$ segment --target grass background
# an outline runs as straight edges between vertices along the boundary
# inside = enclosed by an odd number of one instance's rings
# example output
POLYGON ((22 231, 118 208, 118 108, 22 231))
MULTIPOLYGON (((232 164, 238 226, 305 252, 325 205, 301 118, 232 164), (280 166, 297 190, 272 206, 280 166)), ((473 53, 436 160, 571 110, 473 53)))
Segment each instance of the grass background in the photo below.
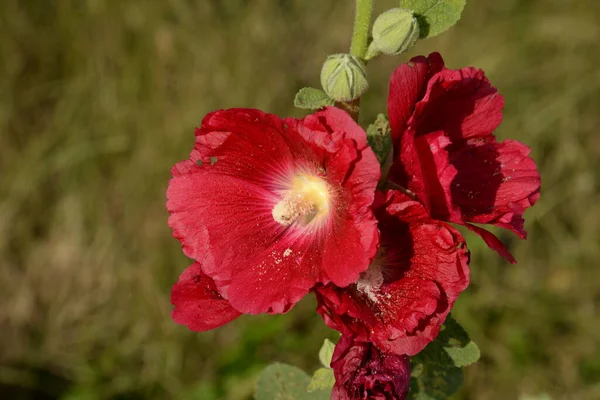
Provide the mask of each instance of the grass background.
MULTIPOLYGON (((165 193, 171 165, 187 156, 193 142, 193 129, 207 112, 217 108, 254 107, 286 116, 304 115, 292 107, 293 94, 302 86, 317 85, 320 66, 327 54, 348 50, 353 8, 350 1, 318 0, 82 0, 43 1, 2 0, 0 4, 0 389, 2 399, 250 399, 255 376, 265 364, 277 360, 315 369, 321 339, 334 336, 314 313, 314 299, 306 299, 286 316, 244 317, 217 331, 195 335, 170 321, 169 289, 188 262, 166 224, 165 193)), ((459 25, 441 36, 418 43, 412 54, 441 51, 451 69, 471 65, 483 68, 506 98, 505 120, 497 136, 518 139, 530 145, 543 179, 543 194, 537 206, 526 214, 530 238, 524 242, 502 233, 520 263, 509 265, 468 234, 472 253, 472 286, 460 297, 454 312, 483 350, 482 361, 466 370, 466 383, 456 399, 517 399, 546 393, 554 399, 600 399, 600 177, 600 68, 600 3, 589 0, 471 0, 459 25)), ((363 101, 362 119, 366 122, 385 109, 388 77, 396 65, 408 58, 404 56, 378 60, 369 65, 371 89, 363 101)), ((378 1, 380 11, 396 5, 396 1, 378 1)))

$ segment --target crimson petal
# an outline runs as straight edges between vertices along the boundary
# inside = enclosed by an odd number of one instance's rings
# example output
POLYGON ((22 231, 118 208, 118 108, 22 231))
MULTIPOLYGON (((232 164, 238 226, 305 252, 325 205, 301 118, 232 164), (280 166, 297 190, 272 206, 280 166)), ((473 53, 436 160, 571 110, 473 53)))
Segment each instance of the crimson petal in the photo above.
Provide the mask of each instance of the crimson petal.
POLYGON ((388 113, 394 141, 400 138, 413 112, 415 104, 419 99, 428 80, 434 74, 444 68, 444 63, 439 53, 433 53, 427 58, 422 56, 414 57, 407 63, 401 65, 393 72, 390 82, 388 100, 388 113))
POLYGON ((377 213, 381 235, 381 252, 368 269, 355 284, 343 289, 330 284, 315 289, 318 303, 317 311, 321 314, 328 326, 338 330, 343 334, 355 336, 360 340, 371 341, 381 349, 389 353, 415 355, 436 337, 442 324, 459 294, 467 287, 469 279, 468 261, 469 257, 464 241, 459 232, 446 223, 431 219, 422 205, 399 192, 391 191, 383 197, 383 204, 378 206, 377 213))
POLYGON ((214 281, 203 273, 199 263, 194 263, 185 270, 181 275, 177 283, 173 286, 171 294, 171 301, 175 308, 172 313, 172 317, 176 323, 188 326, 189 329, 200 332, 216 328, 229 322, 241 315, 238 311, 231 307, 228 301, 224 299, 218 292, 214 281))
POLYGON ((335 383, 331 396, 331 400, 401 400, 405 399, 409 389, 410 377, 410 361, 409 356, 385 353, 372 344, 359 341, 349 336, 342 336, 335 348, 331 364, 335 378, 335 383))
MULTIPOLYGON (((465 225, 479 234, 489 246, 514 263, 512 256, 495 236, 481 228, 468 226, 469 223, 489 224, 512 230, 521 238, 525 238, 523 213, 537 201, 540 191, 540 177, 534 162, 529 156, 529 148, 520 142, 509 140, 498 143, 492 133, 502 120, 503 98, 491 84, 482 71, 474 68, 465 68, 455 71, 443 67, 436 72, 426 76, 426 82, 418 81, 424 88, 411 109, 408 98, 413 99, 415 91, 409 84, 399 85, 399 81, 416 82, 415 73, 405 64, 397 69, 390 83, 390 97, 389 102, 390 120, 406 121, 392 125, 393 137, 399 137, 399 155, 390 169, 388 179, 409 190, 425 205, 431 216, 437 219, 465 225), (405 88, 408 94, 402 93, 398 88, 405 88)), ((425 61, 421 58, 421 70, 425 70, 425 61)))
POLYGON ((459 70, 444 69, 432 76, 427 85, 426 91, 420 102, 416 105, 412 123, 418 135, 422 135, 442 130, 448 134, 453 143, 471 138, 490 136, 502 121, 502 111, 504 104, 504 99, 490 83, 482 70, 471 68, 464 68, 459 70))
POLYGON ((249 314, 286 312, 318 282, 325 283, 332 281, 341 286, 350 284, 366 269, 377 249, 378 235, 375 217, 370 209, 380 172, 376 157, 367 145, 364 132, 345 112, 329 107, 302 120, 284 119, 256 110, 237 109, 218 111, 208 115, 196 133, 196 146, 189 159, 178 164, 172 170, 173 177, 167 190, 169 222, 186 255, 202 263, 203 271, 214 280, 219 292, 238 311, 249 314), (276 219, 276 206, 284 201, 298 178, 314 191, 315 184, 327 192, 323 205, 326 210, 318 219, 301 224, 294 219, 289 222, 276 219))

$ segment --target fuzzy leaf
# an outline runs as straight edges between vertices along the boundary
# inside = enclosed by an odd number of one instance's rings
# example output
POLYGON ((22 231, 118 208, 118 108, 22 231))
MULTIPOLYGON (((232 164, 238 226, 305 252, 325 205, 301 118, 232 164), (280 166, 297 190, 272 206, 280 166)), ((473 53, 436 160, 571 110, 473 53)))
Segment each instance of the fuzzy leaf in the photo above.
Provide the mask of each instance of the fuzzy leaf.
POLYGON ((320 361, 324 367, 329 368, 330 368, 330 365, 332 358, 335 346, 336 345, 329 340, 330 339, 325 339, 323 344, 320 350, 319 351, 319 357, 320 361))
POLYGON ((294 366, 278 363, 274 363, 265 368, 261 373, 256 384, 255 399, 260 400, 328 400, 330 396, 330 391, 324 391, 320 390, 310 393, 306 390, 312 379, 303 371, 294 366))
POLYGON ((410 389, 407 399, 412 400, 443 400, 447 399, 455 393, 461 387, 463 380, 463 374, 461 369, 456 367, 446 367, 432 363, 419 363, 413 367, 410 389))
POLYGON ((465 330, 449 315, 437 338, 421 352, 412 358, 411 389, 408 398, 412 400, 443 400, 448 398, 460 388, 463 378, 462 367, 477 361, 480 355, 478 347, 469 337, 465 330))
POLYGON ((329 368, 320 368, 315 372, 309 385, 307 391, 311 393, 319 390, 330 391, 335 383, 335 378, 333 374, 333 370, 329 368))
POLYGON ((476 343, 471 341, 462 347, 445 347, 444 349, 452 359, 455 366, 460 367, 467 366, 476 362, 480 357, 480 351, 476 343))
POLYGON ((443 326, 443 330, 440 333, 437 340, 441 342, 445 351, 450 357, 456 367, 464 367, 476 362, 480 357, 481 353, 476 343, 471 340, 464 329, 456 320, 449 316, 443 326))
POLYGON ((454 25, 459 20, 467 0, 401 0, 401 6, 406 9, 412 10, 415 14, 419 23, 420 33, 420 38, 433 37, 447 30, 454 25))
POLYGON ((326 106, 333 106, 335 103, 335 101, 328 97, 324 91, 314 88, 306 87, 301 89, 296 95, 294 101, 294 105, 299 108, 306 109, 318 109, 322 108, 326 106))

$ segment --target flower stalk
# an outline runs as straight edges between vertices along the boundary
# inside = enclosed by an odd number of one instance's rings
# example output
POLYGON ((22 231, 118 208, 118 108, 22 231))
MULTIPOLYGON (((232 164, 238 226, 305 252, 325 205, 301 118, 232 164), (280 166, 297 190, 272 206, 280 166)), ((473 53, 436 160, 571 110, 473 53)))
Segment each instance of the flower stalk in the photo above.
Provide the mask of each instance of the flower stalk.
MULTIPOLYGON (((369 32, 373 9, 373 0, 356 0, 355 16, 351 43, 350 54, 364 61, 367 53, 369 32)), ((354 121, 358 122, 359 118, 360 104, 360 97, 349 102, 336 103, 337 107, 346 110, 354 121)))
POLYGON ((354 24, 351 44, 350 53, 351 54, 359 58, 364 59, 365 58, 368 46, 368 39, 373 9, 373 0, 356 0, 356 7, 354 24))

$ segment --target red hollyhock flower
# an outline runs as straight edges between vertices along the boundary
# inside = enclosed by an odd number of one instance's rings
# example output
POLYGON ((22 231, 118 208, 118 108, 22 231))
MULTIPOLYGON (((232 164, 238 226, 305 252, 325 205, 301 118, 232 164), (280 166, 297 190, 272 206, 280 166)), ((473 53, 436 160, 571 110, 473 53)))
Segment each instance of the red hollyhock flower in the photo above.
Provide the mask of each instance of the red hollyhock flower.
POLYGON ((203 272, 213 279, 220 294, 240 313, 285 313, 318 282, 332 282, 339 286, 345 286, 358 279, 359 274, 367 268, 377 250, 378 234, 375 218, 370 208, 380 173, 379 165, 366 140, 365 132, 343 111, 330 107, 300 120, 284 119, 252 109, 235 109, 213 112, 205 117, 200 128, 196 130, 196 143, 189 159, 174 166, 167 194, 167 208, 170 214, 169 223, 182 245, 185 254, 201 263, 203 272))
POLYGON ((502 121, 503 98, 490 83, 482 71, 472 68, 448 70, 438 52, 427 57, 417 57, 397 68, 391 78, 388 102, 388 110, 394 141, 399 155, 393 166, 388 179, 410 190, 423 203, 434 218, 464 225, 481 236, 489 246, 511 261, 515 261, 503 244, 491 233, 470 223, 490 224, 511 230, 525 239, 523 212, 540 198, 540 177, 534 162, 529 156, 529 147, 517 141, 509 140, 498 142, 492 133, 502 121))
POLYGON ((233 309, 227 300, 223 299, 218 292, 214 281, 203 273, 199 263, 194 263, 185 270, 180 277, 177 283, 173 286, 171 294, 171 301, 175 308, 172 313, 173 320, 180 324, 187 325, 190 330, 197 331, 204 331, 216 328, 229 322, 241 315, 237 310, 233 309))
POLYGON ((317 308, 328 326, 340 331, 343 335, 352 336, 358 340, 373 343, 382 350, 389 353, 415 355, 437 336, 440 328, 458 296, 469 284, 469 254, 463 238, 458 231, 445 222, 432 219, 422 205, 400 192, 390 191, 385 194, 380 193, 375 208, 381 234, 379 253, 367 270, 361 274, 357 282, 345 288, 328 285, 316 288, 317 308))
POLYGON ((354 341, 352 337, 343 336, 335 348, 331 363, 336 381, 331 396, 331 400, 398 400, 405 399, 409 389, 410 379, 410 360, 408 356, 404 355, 387 354, 376 348, 373 344, 358 341, 354 341))

